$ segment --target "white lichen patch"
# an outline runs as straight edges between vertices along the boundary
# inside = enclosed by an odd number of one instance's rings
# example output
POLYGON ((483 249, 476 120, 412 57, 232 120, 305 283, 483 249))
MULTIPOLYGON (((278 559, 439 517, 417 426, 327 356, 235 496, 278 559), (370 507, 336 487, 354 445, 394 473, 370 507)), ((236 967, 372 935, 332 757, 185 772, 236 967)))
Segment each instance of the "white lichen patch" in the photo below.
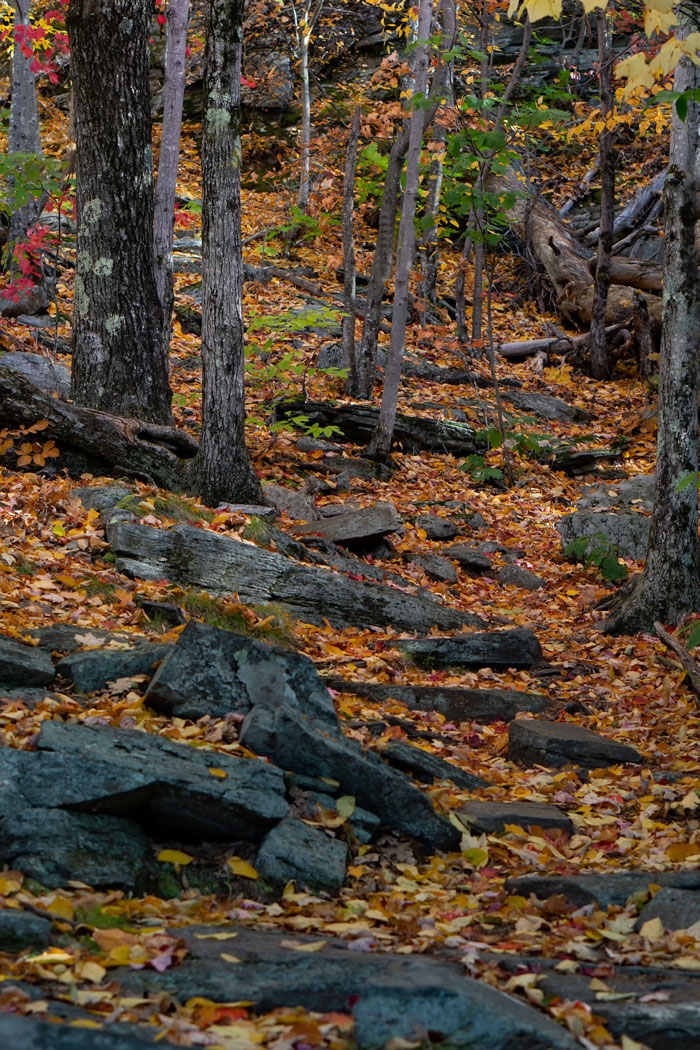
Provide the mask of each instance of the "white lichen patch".
POLYGON ((82 210, 81 220, 87 225, 91 225, 97 222, 101 216, 103 208, 103 201, 99 198, 95 198, 86 202, 82 210))
POLYGON ((106 332, 111 336, 116 335, 119 330, 125 323, 125 318, 121 315, 115 315, 110 316, 106 319, 104 324, 106 332))
POLYGON ((108 257, 100 257, 94 262, 93 271, 96 276, 111 276, 114 266, 114 260, 108 257))
POLYGON ((128 36, 132 36, 134 25, 133 20, 128 18, 123 18, 119 25, 119 32, 123 33, 128 36))
POLYGON ((85 290, 84 282, 79 274, 76 274, 74 285, 74 308, 80 317, 85 318, 89 312, 90 300, 85 290))
POLYGON ((231 114, 227 109, 211 107, 206 112, 206 121, 208 131, 214 133, 222 131, 227 129, 231 122, 231 114))

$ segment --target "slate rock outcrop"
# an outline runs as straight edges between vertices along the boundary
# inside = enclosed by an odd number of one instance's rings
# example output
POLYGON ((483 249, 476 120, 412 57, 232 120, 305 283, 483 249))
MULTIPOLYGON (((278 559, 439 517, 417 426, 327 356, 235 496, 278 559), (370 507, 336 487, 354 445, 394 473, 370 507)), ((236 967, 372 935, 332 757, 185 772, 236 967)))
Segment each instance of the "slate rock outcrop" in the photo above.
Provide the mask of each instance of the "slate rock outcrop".
POLYGON ((535 634, 530 629, 516 628, 516 629, 456 635, 452 637, 434 637, 412 640, 399 643, 403 652, 421 666, 464 666, 474 668, 530 668, 542 659, 541 646, 535 634))
POLYGON ((576 724, 530 719, 521 719, 510 722, 509 730, 508 758, 524 764, 539 764, 556 768, 572 763, 591 769, 622 763, 641 763, 642 757, 635 747, 609 739, 576 724))

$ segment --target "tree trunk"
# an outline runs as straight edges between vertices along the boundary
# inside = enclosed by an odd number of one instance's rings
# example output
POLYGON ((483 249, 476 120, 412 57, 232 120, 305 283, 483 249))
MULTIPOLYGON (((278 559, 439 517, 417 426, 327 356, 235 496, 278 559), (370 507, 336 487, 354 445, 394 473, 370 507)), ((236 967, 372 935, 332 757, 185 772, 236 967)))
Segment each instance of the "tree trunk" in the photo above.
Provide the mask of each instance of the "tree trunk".
MULTIPOLYGON (((682 617, 700 608, 698 537, 698 346, 700 342, 700 290, 696 244, 698 141, 700 115, 698 103, 689 97, 686 121, 682 122, 674 111, 671 135, 670 163, 664 191, 665 228, 664 301, 658 403, 656 487, 648 552, 644 571, 635 589, 606 623, 608 633, 634 633, 652 629, 656 620, 676 625, 682 617)), ((676 69, 674 87, 678 92, 696 91, 700 85, 699 69, 685 57, 676 69)))
MULTIPOLYGON (((23 41, 24 27, 29 27, 29 16, 30 0, 14 0, 15 11, 14 20, 15 35, 12 64, 12 89, 8 138, 8 154, 42 154, 38 117, 35 76, 31 69, 32 56, 24 53, 21 44, 28 47, 28 41, 23 41)), ((37 220, 46 198, 42 196, 30 200, 11 214, 7 241, 11 246, 25 239, 28 228, 37 220)))
POLYGON ((95 0, 70 0, 67 22, 70 39, 75 111, 78 228, 73 325, 72 394, 78 404, 158 423, 172 422, 167 356, 163 344, 163 313, 156 286, 153 251, 154 200, 152 171, 148 41, 150 29, 150 8, 139 0, 114 0, 109 5, 95 0))
POLYGON ((159 298, 163 309, 163 340, 166 355, 169 351, 174 300, 173 277, 173 236, 176 187, 179 159, 182 110, 186 78, 186 50, 190 0, 170 0, 166 18, 166 55, 162 129, 154 212, 154 248, 156 280, 159 298))
POLYGON ((213 506, 225 501, 263 503, 261 486, 251 466, 245 444, 244 339, 242 308, 243 267, 240 222, 240 88, 243 0, 211 0, 208 14, 205 60, 205 97, 208 103, 203 124, 202 260, 202 399, 203 421, 198 464, 203 502, 213 506))
POLYGON ((309 47, 308 24, 305 20, 297 28, 297 36, 299 51, 300 74, 301 116, 301 138, 300 145, 301 159, 300 182, 297 203, 300 210, 305 211, 308 206, 310 189, 310 144, 311 130, 309 68, 309 47))
MULTIPOLYGON (((614 133, 605 125, 600 137, 599 147, 601 182, 600 231, 598 243, 598 253, 592 306, 590 355, 592 377, 598 379, 604 379, 610 374, 605 332, 607 300, 611 282, 610 269, 614 222, 615 172, 614 133)), ((598 56, 600 95, 600 117, 605 124, 613 106, 612 85, 612 72, 613 56, 608 33, 607 12, 599 8, 596 13, 598 34, 598 56)))
POLYGON ((414 57, 415 61, 405 185, 399 230, 390 346, 386 366, 378 426, 367 448, 367 456, 385 460, 389 458, 396 416, 409 306, 409 282, 415 247, 415 220, 419 186, 420 164, 424 127, 422 104, 426 94, 429 59, 428 43, 432 18, 432 0, 421 0, 419 9, 418 34, 414 57))
POLYGON ((355 110, 349 134, 346 156, 342 212, 343 268, 343 282, 344 314, 342 325, 343 366, 348 369, 349 379, 348 388, 352 389, 356 382, 357 368, 355 340, 356 296, 356 275, 353 224, 355 179, 359 138, 361 110, 358 104, 355 110))

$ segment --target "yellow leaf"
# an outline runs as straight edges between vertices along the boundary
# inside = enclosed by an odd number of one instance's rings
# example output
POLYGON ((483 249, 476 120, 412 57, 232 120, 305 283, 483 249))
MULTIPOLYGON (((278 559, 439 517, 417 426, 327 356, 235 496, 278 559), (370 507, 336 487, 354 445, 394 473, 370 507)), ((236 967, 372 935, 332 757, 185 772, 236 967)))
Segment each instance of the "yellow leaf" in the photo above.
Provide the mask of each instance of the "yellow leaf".
POLYGON ((559 20, 562 10, 562 0, 525 0, 523 6, 529 15, 531 21, 535 22, 543 18, 551 18, 555 20, 559 20))
POLYGON ((682 956, 675 959, 670 964, 680 969, 684 969, 696 971, 700 971, 700 959, 695 956, 682 956))
POLYGON ((427 537, 427 532, 422 528, 418 528, 417 527, 416 532, 419 538, 424 539, 428 538, 427 537))
POLYGON ((621 1038, 621 1046, 622 1050, 644 1050, 644 1045, 623 1034, 621 1038))
POLYGON ((78 977, 96 984, 102 981, 107 972, 105 968, 97 962, 91 961, 87 961, 77 966, 75 972, 78 977))
POLYGON ((217 941, 223 941, 235 938, 238 934, 234 931, 224 931, 208 934, 195 934, 195 939, 200 939, 202 940, 209 939, 217 941))
POLYGON ((325 940, 312 942, 306 942, 304 943, 286 940, 279 941, 279 947, 291 950, 313 953, 320 951, 327 943, 325 940))
POLYGON ((105 961, 108 966, 119 966, 128 965, 130 958, 131 945, 125 943, 117 946, 111 949, 106 957, 105 961))
POLYGON ((192 862, 194 858, 190 855, 178 850, 167 849, 160 852, 157 857, 157 860, 161 862, 182 865, 186 865, 192 862))
POLYGON ((74 916, 74 910, 71 901, 64 897, 55 897, 46 907, 46 910, 52 914, 64 919, 72 920, 74 916))
POLYGON ((638 88, 651 89, 655 82, 654 77, 643 53, 640 52, 618 63, 615 69, 616 76, 627 78, 627 85, 625 91, 625 95, 638 88))
POLYGON ((643 924, 639 932, 641 936, 651 941, 660 940, 664 935, 664 928, 662 920, 658 916, 649 920, 643 924))
POLYGON ((65 536, 66 532, 65 528, 60 523, 56 523, 53 527, 53 535, 58 536, 65 536))
POLYGON ((22 885, 23 877, 20 872, 8 872, 3 873, 0 877, 0 895, 7 895, 19 891, 22 885))
POLYGON ((339 797, 336 804, 337 813, 344 819, 348 819, 355 812, 356 805, 354 796, 347 795, 339 797))
POLYGON ((43 952, 31 958, 32 963, 38 963, 43 965, 70 964, 73 962, 73 956, 63 950, 54 948, 50 948, 43 952))
POLYGON ((582 2, 585 14, 589 14, 597 8, 605 9, 607 5, 607 0, 590 0, 582 0, 582 2))
POLYGON ((71 1027, 86 1029, 94 1029, 101 1030, 104 1026, 100 1023, 88 1018, 81 1018, 70 1022, 71 1027))
POLYGON ((212 767, 208 769, 210 774, 211 775, 218 778, 227 778, 228 774, 223 769, 216 767, 212 767))
POLYGON ((254 866, 248 862, 238 857, 234 857, 227 858, 227 865, 233 874, 253 880, 258 878, 258 873, 254 866))
POLYGON ((700 844, 696 843, 674 843, 667 847, 666 852, 669 859, 675 862, 681 862, 686 860, 690 857, 696 855, 700 852, 700 844))
POLYGON ((487 864, 489 857, 488 851, 482 848, 471 848, 464 851, 462 854, 465 859, 473 868, 477 869, 483 867, 487 864))
POLYGON ((240 964, 242 961, 242 959, 232 954, 225 953, 221 953, 221 959, 226 962, 233 964, 240 964))

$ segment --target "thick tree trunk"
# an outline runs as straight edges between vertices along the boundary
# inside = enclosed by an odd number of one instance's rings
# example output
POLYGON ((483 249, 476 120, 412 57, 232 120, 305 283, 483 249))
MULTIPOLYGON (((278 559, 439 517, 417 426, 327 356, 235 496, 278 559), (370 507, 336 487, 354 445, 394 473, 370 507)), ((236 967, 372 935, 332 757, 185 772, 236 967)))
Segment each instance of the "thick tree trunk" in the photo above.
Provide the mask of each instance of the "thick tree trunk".
MULTIPOLYGON (((14 0, 15 13, 14 20, 15 37, 12 64, 12 89, 8 138, 8 154, 42 154, 38 116, 35 77, 31 69, 32 58, 23 51, 21 44, 28 47, 29 41, 24 41, 24 33, 29 24, 30 0, 14 0)), ((45 197, 32 199, 11 214, 7 241, 12 245, 24 239, 28 229, 36 220, 41 212, 45 197)))
POLYGON ((163 309, 163 340, 166 355, 169 351, 174 300, 173 275, 173 244, 174 212, 179 161, 182 109, 186 79, 186 50, 190 0, 170 0, 166 18, 166 60, 161 141, 155 197, 154 220, 154 248, 156 280, 159 298, 163 309))
POLYGON ((356 276, 353 221, 354 215, 354 194, 361 112, 358 104, 355 110, 350 128, 346 156, 342 212, 343 268, 343 296, 344 316, 342 322, 343 366, 348 369, 349 380, 347 388, 352 388, 356 382, 357 370, 355 339, 356 297, 356 276))
POLYGON ((154 204, 150 134, 151 130, 148 43, 150 28, 150 8, 139 0, 114 0, 109 5, 95 0, 70 0, 67 21, 70 39, 75 111, 78 228, 73 327, 72 393, 77 404, 160 423, 172 422, 167 358, 163 344, 163 313, 156 288, 153 251, 154 204))
MULTIPOLYGON (((655 621, 676 624, 684 616, 700 608, 698 536, 698 346, 700 342, 700 288, 696 247, 698 139, 700 116, 698 103, 690 98, 685 122, 674 113, 671 136, 670 164, 664 190, 665 226, 664 302, 659 387, 656 486, 648 553, 643 575, 627 600, 609 619, 605 628, 611 633, 632 633, 652 629, 655 621)), ((697 67, 684 58, 676 71, 674 86, 677 91, 697 91, 700 81, 697 67)))
POLYGON ((202 171, 203 175, 202 212, 202 359, 203 371, 202 394, 203 422, 198 464, 203 502, 213 506, 225 501, 263 503, 261 486, 251 466, 245 444, 244 335, 242 308, 243 267, 240 222, 240 81, 242 38, 243 0, 211 0, 208 15, 205 60, 205 97, 208 102, 203 125, 202 171))
POLYGON ((415 219, 419 185, 420 162, 424 128, 423 113, 420 107, 426 92, 429 60, 428 43, 432 18, 432 0, 421 0, 419 9, 418 36, 414 56, 415 61, 405 187, 399 230, 390 346, 387 360, 378 426, 367 448, 367 456, 385 460, 389 457, 395 424, 409 306, 409 281, 415 247, 415 219))
POLYGON ((613 238, 615 191, 615 152, 613 132, 607 127, 607 119, 613 108, 612 85, 612 70, 613 56, 608 33, 607 12, 599 8, 596 12, 598 35, 598 56, 600 95, 600 118, 606 125, 601 133, 599 145, 601 184, 600 229, 592 308, 590 356, 592 377, 598 379, 605 379, 609 373, 609 364, 605 332, 608 295, 611 282, 610 269, 613 238))

